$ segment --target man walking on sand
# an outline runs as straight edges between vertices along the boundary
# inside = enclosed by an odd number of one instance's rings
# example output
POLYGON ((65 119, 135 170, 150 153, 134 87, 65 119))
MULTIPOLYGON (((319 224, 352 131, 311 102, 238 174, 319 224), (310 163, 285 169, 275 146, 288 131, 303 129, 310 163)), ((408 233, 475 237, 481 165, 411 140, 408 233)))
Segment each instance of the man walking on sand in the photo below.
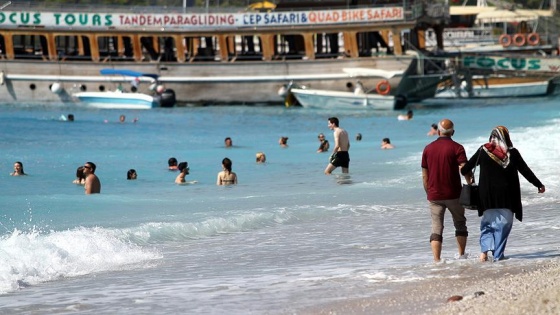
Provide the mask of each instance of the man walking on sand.
POLYGON ((100 193, 101 188, 101 184, 99 178, 94 174, 95 172, 96 166, 94 163, 90 162, 85 162, 83 172, 86 178, 84 187, 85 189, 85 194, 95 194, 100 193))
POLYGON ((338 118, 334 117, 330 117, 328 120, 328 125, 329 129, 333 130, 334 138, 334 145, 333 152, 330 158, 330 163, 326 168, 324 172, 326 175, 330 175, 334 169, 338 167, 342 167, 342 173, 348 173, 349 164, 350 160, 348 151, 350 146, 348 134, 345 130, 339 127, 339 122, 338 118))
MULTIPOLYGON (((454 125, 452 121, 448 119, 442 119, 438 125, 438 139, 427 145, 423 151, 421 164, 422 170, 423 185, 426 192, 430 208, 432 220, 430 242, 434 260, 438 263, 441 259, 443 227, 445 210, 448 208, 452 216, 455 229, 455 233, 459 255, 464 256, 468 234, 465 215, 465 209, 459 202, 460 193, 462 188, 460 173, 460 168, 468 161, 463 146, 451 139, 454 134, 454 125)), ((468 174, 464 177, 470 182, 471 174, 468 174)))

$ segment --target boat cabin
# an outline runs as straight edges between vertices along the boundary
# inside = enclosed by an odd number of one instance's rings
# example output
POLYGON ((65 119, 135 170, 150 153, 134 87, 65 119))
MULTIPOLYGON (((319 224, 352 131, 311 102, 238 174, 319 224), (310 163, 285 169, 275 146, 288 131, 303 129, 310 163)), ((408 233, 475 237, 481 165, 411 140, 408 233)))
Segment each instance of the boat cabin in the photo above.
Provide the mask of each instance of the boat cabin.
POLYGON ((414 1, 375 1, 375 6, 370 2, 353 0, 349 1, 316 1, 280 2, 273 8, 248 7, 246 11, 231 13, 199 13, 195 11, 190 13, 166 12, 149 14, 112 11, 98 12, 67 12, 64 8, 51 12, 23 9, 17 11, 17 3, 0 12, 0 58, 9 60, 32 59, 56 61, 131 62, 174 62, 181 63, 204 62, 232 62, 244 60, 265 60, 290 59, 353 58, 386 54, 402 55, 415 41, 401 37, 415 27, 416 19, 420 14, 414 1))

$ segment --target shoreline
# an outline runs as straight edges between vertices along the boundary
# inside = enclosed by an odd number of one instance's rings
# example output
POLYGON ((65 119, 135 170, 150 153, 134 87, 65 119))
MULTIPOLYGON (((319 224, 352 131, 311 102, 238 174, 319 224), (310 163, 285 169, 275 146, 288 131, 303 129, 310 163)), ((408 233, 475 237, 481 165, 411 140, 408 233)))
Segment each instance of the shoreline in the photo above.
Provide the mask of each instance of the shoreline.
POLYGON ((296 314, 415 314, 448 315, 454 314, 485 315, 490 312, 494 315, 525 314, 560 314, 560 280, 560 258, 555 257, 533 263, 529 261, 524 265, 505 265, 500 262, 487 264, 503 264, 495 267, 489 266, 480 269, 478 263, 459 268, 457 278, 428 279, 412 284, 403 284, 401 289, 387 294, 378 295, 367 298, 350 299, 343 301, 339 301, 300 310, 296 314), (462 300, 451 302, 447 301, 451 296, 461 296, 462 300))

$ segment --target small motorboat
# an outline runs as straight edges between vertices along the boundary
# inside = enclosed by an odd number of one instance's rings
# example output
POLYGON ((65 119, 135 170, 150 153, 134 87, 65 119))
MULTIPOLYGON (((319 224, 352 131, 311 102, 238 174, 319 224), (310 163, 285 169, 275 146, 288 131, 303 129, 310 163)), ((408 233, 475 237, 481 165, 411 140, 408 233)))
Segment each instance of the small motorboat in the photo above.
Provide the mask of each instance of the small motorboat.
MULTIPOLYGON (((118 82, 132 82, 138 84, 143 81, 148 81, 155 91, 153 95, 138 92, 135 85, 131 91, 125 91, 120 84, 118 88, 113 91, 106 91, 90 92, 84 91, 71 94, 81 103, 90 107, 106 109, 149 109, 159 107, 171 107, 175 105, 175 94, 173 90, 165 89, 161 85, 157 85, 157 80, 158 76, 153 74, 148 74, 127 70, 101 69, 100 74, 104 76, 117 75, 123 76, 118 82)), ((110 81, 115 82, 115 80, 110 81)))

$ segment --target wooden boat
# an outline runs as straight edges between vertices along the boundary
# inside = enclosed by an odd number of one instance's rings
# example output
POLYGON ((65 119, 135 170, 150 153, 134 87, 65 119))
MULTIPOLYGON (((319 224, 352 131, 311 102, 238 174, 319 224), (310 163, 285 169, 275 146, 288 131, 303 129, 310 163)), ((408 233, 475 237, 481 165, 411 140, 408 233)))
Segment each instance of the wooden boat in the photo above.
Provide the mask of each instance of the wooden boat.
MULTIPOLYGON (((402 46, 402 33, 443 23, 443 14, 426 13, 440 10, 430 10, 420 1, 396 1, 376 6, 354 6, 338 0, 327 10, 316 7, 321 5, 310 2, 279 2, 273 11, 216 11, 201 13, 195 9, 169 8, 160 11, 156 8, 135 12, 128 7, 112 7, 91 12, 89 8, 72 7, 52 9, 43 5, 14 3, 0 11, 0 88, 0 102, 70 103, 76 101, 71 95, 81 92, 100 92, 108 90, 106 78, 98 73, 101 68, 126 69, 143 73, 158 74, 158 82, 167 90, 174 91, 178 105, 191 104, 280 104, 284 101, 276 92, 289 81, 319 89, 336 90, 344 87, 349 78, 341 74, 341 68, 381 68, 387 71, 405 71, 417 56, 406 53, 415 46, 402 46), (297 4, 307 9, 293 8, 297 4)), ((138 93, 150 94, 149 86, 140 85, 138 93)), ((401 83, 396 79, 391 84, 396 87, 401 83)))
MULTIPOLYGON (((172 107, 175 103, 174 91, 165 91, 162 86, 157 85, 158 76, 153 74, 146 74, 128 70, 101 69, 100 75, 107 77, 107 80, 117 84, 117 87, 113 90, 94 92, 83 91, 71 94, 73 97, 79 100, 80 104, 90 107, 108 109, 150 109, 156 107, 172 107), (152 93, 148 94, 138 92, 138 87, 142 81, 147 81, 151 87, 152 93), (132 82, 131 91, 126 90, 122 87, 123 82, 132 82)), ((59 85, 53 85, 50 90, 58 89, 59 85)))

